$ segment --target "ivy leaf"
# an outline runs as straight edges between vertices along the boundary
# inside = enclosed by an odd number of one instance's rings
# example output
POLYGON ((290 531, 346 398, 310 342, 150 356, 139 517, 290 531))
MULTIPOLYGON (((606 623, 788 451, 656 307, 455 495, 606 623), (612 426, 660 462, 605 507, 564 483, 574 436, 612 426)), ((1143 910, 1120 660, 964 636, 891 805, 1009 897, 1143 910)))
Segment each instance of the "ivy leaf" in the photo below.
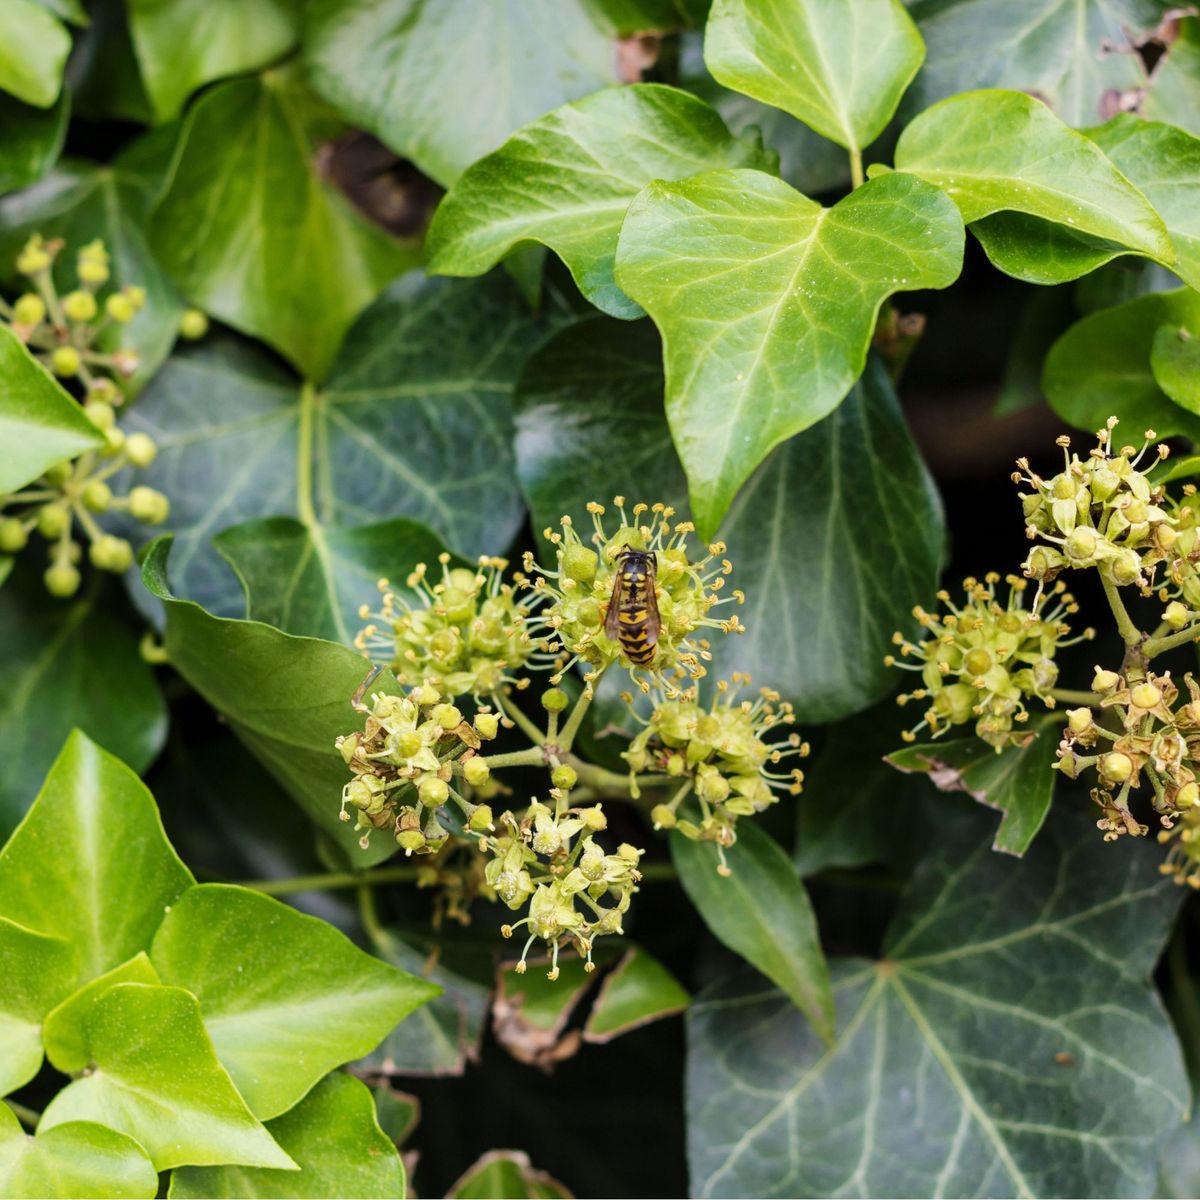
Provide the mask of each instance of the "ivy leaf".
POLYGON ((0 10, 0 89, 10 93, 22 102, 41 108, 50 108, 59 96, 65 62, 71 46, 70 34, 48 9, 34 0, 7 0, 0 10))
POLYGON ((190 889, 163 919, 149 955, 163 982, 188 989, 196 998, 217 1055, 254 1115, 264 1120, 278 1116, 296 1104, 327 1071, 369 1053, 402 1019, 442 989, 399 971, 360 950, 330 924, 298 912, 273 899, 242 888, 213 884, 190 889))
POLYGON ((58 1093, 43 1114, 38 1130, 46 1131, 73 1121, 94 1121, 138 1139, 159 1171, 183 1164, 236 1163, 287 1169, 296 1165, 252 1115, 217 1058, 202 1023, 198 1001, 184 989, 131 982, 116 984, 93 1000, 84 1021, 90 1060, 95 1069, 58 1093))
POLYGON ((77 730, 67 740, 31 809, 0 852, 0 914, 31 929, 65 938, 78 952, 80 970, 77 983, 84 983, 122 963, 147 946, 167 907, 194 882, 166 839, 153 797, 132 771, 77 730))
POLYGON ((1081 319, 1056 341, 1046 359, 1042 387, 1054 412, 1074 426, 1088 431, 1100 428, 1110 415, 1117 415, 1131 438, 1152 427, 1161 438, 1180 433, 1200 441, 1200 420, 1165 398, 1150 366, 1155 337, 1164 325, 1200 337, 1200 293, 1184 288, 1173 291, 1153 293, 1112 308, 1103 309, 1081 319))
POLYGON ((417 263, 416 247, 393 240, 356 213, 347 200, 314 173, 317 148, 342 133, 342 125, 305 91, 293 72, 274 72, 215 86, 189 108, 182 127, 171 177, 150 225, 151 244, 167 272, 191 301, 242 332, 264 339, 313 380, 324 378, 348 325, 389 281, 417 263))
POLYGON ((896 170, 915 174, 949 192, 996 267, 1016 277, 1039 283, 1061 282, 1121 253, 1136 252, 1172 265, 1175 255, 1163 221, 1145 197, 1089 138, 1065 125, 1045 105, 1026 93, 983 89, 955 96, 936 104, 912 121, 900 136, 895 153, 896 170), (1066 270, 1059 261, 1064 243, 1070 251, 1066 270))
POLYGON ((14 492, 41 475, 47 468, 64 459, 74 457, 103 443, 103 435, 84 417, 81 409, 32 355, 10 327, 0 324, 0 495, 14 492))
POLYGON ((493 1150, 484 1154, 452 1185, 447 1193, 448 1200, 557 1200, 571 1200, 572 1194, 557 1180, 545 1173, 534 1169, 526 1152, 512 1150, 493 1150))
MULTIPOLYGON (((802 721, 833 721, 867 706, 889 690, 894 681, 882 662, 895 629, 909 627, 912 605, 936 590, 944 521, 936 489, 908 432, 883 366, 873 359, 838 411, 772 453, 739 495, 719 529, 735 568, 729 585, 746 591, 745 634, 714 639, 712 678, 740 671, 786 695, 802 721)), ((685 482, 657 398, 662 392, 661 344, 650 322, 631 325, 596 316, 557 333, 529 358, 517 389, 517 473, 530 504, 535 530, 555 525, 564 513, 585 526, 591 521, 583 505, 620 494, 648 502, 664 501, 687 515, 685 482)))
POLYGON ((1148 122, 1130 114, 1122 114, 1086 133, 1128 179, 1136 185, 1153 205, 1165 223, 1175 251, 1172 269, 1182 280, 1194 288, 1200 288, 1200 139, 1171 125, 1148 122))
POLYGON ((314 87, 351 122, 372 132, 398 154, 415 162, 423 172, 448 187, 469 164, 498 147, 513 131, 563 103, 618 82, 614 38, 599 25, 580 0, 498 0, 482 9, 472 0, 312 0, 306 13, 305 50, 314 87), (452 109, 445 103, 449 94, 456 98, 452 109))
POLYGON ((674 183, 652 183, 634 200, 621 232, 616 267, 617 283, 651 314, 663 335, 666 372, 666 409, 676 447, 688 475, 692 511, 702 536, 712 536, 738 490, 774 445, 816 423, 839 404, 863 370, 877 312, 885 299, 896 291, 949 286, 959 272, 964 234, 955 208, 944 193, 912 177, 896 174, 871 181, 827 210, 775 178, 755 171, 716 171, 674 183))
POLYGON ((143 771, 158 754, 166 735, 166 709, 152 669, 141 657, 136 633, 103 600, 113 592, 95 580, 80 597, 68 603, 48 602, 40 575, 21 570, 0 592, 0 641, 6 651, 0 658, 0 836, 6 836, 19 822, 71 730, 77 727, 105 746, 136 771, 143 771))
POLYGON ((221 78, 253 71, 284 57, 295 44, 298 36, 298 13, 293 0, 183 0, 163 5, 162 0, 129 0, 128 20, 143 84, 157 120, 166 121, 178 115, 191 94, 205 84, 221 78))
MULTIPOLYGON (((72 989, 78 973, 78 954, 74 946, 62 938, 34 931, 0 916, 0 977, 6 981, 3 995, 0 999, 0 1095, 8 1095, 35 1077, 41 1067, 43 1056, 42 1023, 46 1016, 72 989)), ((0 1164, 4 1152, 0 1144, 0 1164)))
POLYGON ((1190 333, 1187 328, 1164 325, 1155 332, 1151 348, 1150 364, 1155 383, 1177 404, 1191 412, 1200 415, 1200 339, 1190 333))
POLYGON ((58 158, 65 140, 70 108, 69 96, 65 88, 58 100, 50 109, 42 110, 23 104, 7 95, 0 94, 0 195, 30 186, 45 174, 58 158))
POLYGON ((123 423, 128 432, 147 431, 160 446, 159 458, 137 478, 169 495, 178 543, 173 566, 180 593, 220 616, 244 613, 243 590, 210 542, 214 530, 258 518, 282 515, 306 516, 330 537, 335 527, 375 523, 383 517, 405 516, 429 526, 455 551, 470 559, 506 548, 523 520, 523 506, 513 470, 510 395, 520 362, 549 326, 533 317, 511 284, 501 276, 466 282, 427 280, 415 272, 390 288, 353 326, 325 389, 303 388, 271 355, 231 336, 214 336, 173 356, 123 423))
POLYGON ((623 1034, 652 1022, 683 1012, 691 1001, 688 993, 667 969, 641 947, 632 947, 603 981, 584 1028, 584 1041, 606 1043, 623 1034))
MULTIPOLYGON (((366 676, 368 663, 348 647, 312 638, 297 638, 259 622, 214 617, 194 602, 177 599, 171 594, 166 571, 171 539, 166 535, 150 544, 143 563, 143 581, 167 609, 165 643, 172 665, 229 724, 232 730, 321 830, 330 835, 365 869, 396 850, 386 839, 376 838, 367 852, 358 847, 359 834, 338 817, 340 792, 348 777, 344 763, 333 744, 336 737, 353 729, 360 720, 349 701, 366 676)), ((386 673, 375 685, 378 691, 396 687, 386 673)))
POLYGON ((805 889, 791 860, 771 837, 751 821, 739 824, 737 841, 724 852, 730 875, 719 875, 716 847, 674 835, 671 839, 672 858, 685 891, 714 935, 781 988, 827 1044, 834 1040, 835 1014, 828 967, 821 948, 816 921, 805 889))
POLYGON ((1162 121, 1182 128, 1200 137, 1200 18, 1192 16, 1180 19, 1177 35, 1151 73, 1140 110, 1145 118, 1155 121, 1162 121))
POLYGON ((888 763, 906 773, 926 774, 941 791, 964 792, 977 802, 1004 813, 993 844, 995 850, 1019 856, 1025 854, 1043 824, 1052 802, 1056 777, 1052 770, 1057 742, 1057 726, 1045 722, 1022 744, 1007 747, 999 752, 974 737, 907 747, 887 755, 888 763))
POLYGON ((300 1168, 299 1172, 227 1166, 179 1168, 172 1173, 169 1200, 200 1200, 215 1196, 290 1198, 345 1196, 389 1200, 406 1195, 405 1169, 396 1148, 379 1127, 370 1091, 358 1080, 338 1072, 324 1078, 296 1107, 267 1123, 267 1129, 300 1168))
POLYGON ((429 269, 436 274, 481 275, 517 246, 533 241, 548 246, 564 261, 585 297, 607 314, 628 319, 643 313, 617 286, 611 275, 620 226, 632 200, 652 180, 679 180, 711 168, 752 167, 774 172, 777 156, 763 149, 756 134, 737 139, 708 105, 688 93, 660 85, 635 85, 602 91, 550 113, 519 131, 499 149, 468 168, 439 206, 428 235, 429 269))
POLYGON ((618 36, 627 37, 648 31, 670 31, 703 24, 706 18, 709 0, 584 0, 586 4, 602 22, 611 26, 618 36))
POLYGON ((695 1000, 689 1014, 688 1129, 691 1187, 696 1196, 959 1195, 1146 1195, 1153 1185, 1158 1151, 1188 1109, 1189 1093, 1180 1050, 1148 978, 1177 911, 1179 893, 1157 873, 1162 854, 1154 844, 1123 844, 1117 860, 1085 813, 1056 813, 1024 860, 994 854, 973 818, 945 832, 924 859, 886 936, 881 961, 841 960, 834 969, 840 1037, 832 1051, 816 1038, 785 997, 749 977, 722 982, 695 1000))
POLYGON ((898 0, 862 0, 848 7, 823 0, 775 0, 765 5, 739 0, 714 0, 706 28, 704 49, 706 65, 719 83, 792 114, 816 132, 857 154, 880 135, 923 62, 924 46, 918 30, 898 0))
POLYGON ((162 364, 175 340, 182 306, 175 292, 147 245, 144 231, 154 196, 137 175, 117 165, 101 166, 79 160, 64 160, 31 188, 0 200, 0 275, 16 285, 11 269, 22 244, 34 233, 63 239, 67 248, 56 260, 53 277, 62 293, 77 287, 77 250, 87 243, 100 238, 111 255, 112 279, 97 293, 101 300, 125 284, 146 288, 146 304, 128 325, 112 325, 101 334, 97 345, 108 352, 123 347, 136 351, 139 365, 123 386, 128 394, 136 394, 162 364))
POLYGON ((95 978, 68 996, 48 1013, 42 1027, 42 1038, 47 1056, 60 1070, 74 1075, 84 1072, 89 1062, 88 1032, 86 1020, 95 999, 118 983, 160 984, 160 979, 144 949, 127 961, 95 978))
POLYGON ((11 1109, 0 1103, 0 1193, 15 1200, 28 1197, 56 1200, 89 1200, 93 1197, 105 1200, 152 1200, 157 1195, 158 1177, 151 1162, 139 1144, 125 1135, 91 1122, 73 1122, 40 1133, 35 1137, 26 1136, 11 1109))
POLYGON ((1167 6, 1159 0, 1078 0, 1068 5, 1056 0, 1027 0, 1019 5, 1006 0, 912 0, 908 7, 925 40, 928 57, 909 97, 913 112, 947 96, 981 86, 1020 89, 1043 97, 1065 122, 1077 126, 1091 125, 1099 118, 1105 92, 1142 88, 1146 80, 1136 54, 1120 52, 1138 35, 1153 30, 1163 18, 1167 6))
POLYGON ((252 522, 223 531, 213 541, 240 578, 247 597, 247 616, 287 632, 350 644, 363 622, 357 615, 360 605, 378 595, 376 584, 380 576, 400 580, 419 562, 435 563, 444 546, 423 525, 401 518, 348 529, 321 527, 282 517, 252 522))

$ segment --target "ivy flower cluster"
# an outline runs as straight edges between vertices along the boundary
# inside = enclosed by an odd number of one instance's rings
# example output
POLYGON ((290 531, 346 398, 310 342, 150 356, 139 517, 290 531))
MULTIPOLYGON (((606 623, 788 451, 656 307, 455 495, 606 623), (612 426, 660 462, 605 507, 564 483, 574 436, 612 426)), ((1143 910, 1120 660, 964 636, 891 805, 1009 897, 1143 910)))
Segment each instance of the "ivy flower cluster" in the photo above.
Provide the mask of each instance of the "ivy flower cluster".
POLYGON ((696 529, 690 521, 673 521, 675 510, 663 504, 636 504, 627 513, 625 498, 614 498, 617 526, 611 534, 605 529, 605 506, 592 502, 587 507, 594 523, 589 546, 584 543, 569 516, 561 519, 561 532, 546 528, 543 535, 555 546, 557 566, 551 570, 539 566, 531 553, 524 557, 525 583, 542 602, 530 624, 552 648, 548 652, 555 684, 574 664, 583 663, 585 687, 590 688, 603 671, 616 662, 629 671, 637 686, 646 694, 655 685, 668 697, 679 693, 676 678, 702 679, 711 656, 710 644, 699 632, 707 628, 724 633, 745 632, 736 614, 720 620, 712 611, 726 603, 744 604, 745 594, 734 588, 728 597, 720 595, 732 568, 723 543, 713 543, 697 561, 689 559, 688 538, 696 529), (629 661, 620 644, 605 633, 605 618, 618 574, 617 558, 625 548, 653 552, 656 564, 656 603, 660 625, 653 662, 645 666, 629 661))
POLYGON ((401 684, 411 686, 427 684, 449 699, 469 695, 477 699, 493 696, 508 683, 521 689, 529 682, 515 674, 525 667, 538 645, 528 630, 528 600, 516 596, 514 587, 502 578, 508 562, 500 558, 481 557, 476 570, 451 566, 450 554, 439 555, 440 578, 431 582, 427 565, 420 562, 406 580, 407 593, 395 590, 386 577, 377 581, 382 600, 377 611, 364 604, 359 611, 360 618, 369 622, 356 637, 355 646, 374 661, 388 666, 401 684))
POLYGON ((746 674, 734 674, 732 684, 719 680, 713 702, 705 708, 698 701, 693 687, 677 699, 659 698, 643 728, 623 755, 631 769, 630 790, 637 795, 637 774, 651 770, 682 782, 670 801, 654 807, 650 816, 656 828, 674 829, 691 840, 715 842, 721 874, 729 874, 723 851, 736 841, 736 819, 760 813, 778 800, 780 790, 799 795, 805 778, 802 769, 781 767, 787 759, 807 757, 810 747, 793 732, 782 742, 767 739, 773 729, 793 722, 793 708, 771 689, 761 688, 756 699, 737 700, 738 691, 752 682, 746 674), (699 823, 678 814, 682 803, 693 793, 700 809, 699 823))
POLYGON ((944 611, 930 613, 918 605, 913 612, 924 633, 915 643, 898 633, 893 636, 903 662, 889 654, 884 663, 920 673, 922 686, 896 697, 902 706, 916 701, 925 705, 921 720, 901 736, 910 743, 926 728, 935 739, 952 727, 974 721, 974 734, 998 751, 1020 739, 1029 714, 1026 701, 1035 699, 1048 708, 1055 708, 1053 690, 1058 679, 1057 650, 1095 635, 1090 627, 1073 640, 1064 618, 1077 612, 1079 607, 1060 581, 1047 590, 1039 587, 1027 607, 1028 580, 1012 575, 1006 576, 1007 594, 1002 600, 998 592, 999 574, 989 573, 982 582, 972 577, 963 581, 963 600, 957 604, 944 589, 936 595, 944 611))
POLYGON ((594 837, 608 826, 602 806, 569 807, 568 791, 559 787, 551 790, 552 807, 534 800, 520 821, 510 812, 501 817, 501 833, 489 840, 491 856, 484 875, 502 903, 515 912, 528 907, 527 915, 501 928, 506 939, 524 927, 528 935, 516 971, 523 974, 530 949, 537 940, 544 943, 552 961, 548 979, 557 980, 560 948, 570 944, 584 959, 586 972, 593 971, 593 942, 600 936, 623 933, 622 922, 641 876, 637 868, 644 851, 624 842, 615 853, 606 853, 594 837))
POLYGON ((114 491, 115 478, 128 468, 146 468, 157 456, 154 439, 141 432, 126 435, 117 422, 117 408, 124 399, 114 380, 129 375, 137 366, 137 354, 127 349, 103 354, 96 345, 107 329, 129 323, 144 304, 144 290, 134 286, 110 293, 101 309, 96 292, 110 280, 109 256, 99 240, 82 247, 77 257, 78 288, 60 297, 53 278, 53 265, 63 243, 34 236, 17 258, 17 268, 33 285, 10 306, 0 301, 0 312, 30 351, 61 379, 83 389, 82 411, 106 440, 101 449, 58 462, 21 491, 0 497, 0 554, 13 555, 25 549, 34 533, 49 543, 44 583, 51 595, 70 598, 80 587, 82 548, 73 535, 77 526, 87 540, 89 561, 98 569, 120 573, 132 566, 133 548, 128 540, 105 531, 96 517, 118 511, 150 526, 164 522, 170 512, 167 497, 148 486, 134 484, 122 492, 114 491))

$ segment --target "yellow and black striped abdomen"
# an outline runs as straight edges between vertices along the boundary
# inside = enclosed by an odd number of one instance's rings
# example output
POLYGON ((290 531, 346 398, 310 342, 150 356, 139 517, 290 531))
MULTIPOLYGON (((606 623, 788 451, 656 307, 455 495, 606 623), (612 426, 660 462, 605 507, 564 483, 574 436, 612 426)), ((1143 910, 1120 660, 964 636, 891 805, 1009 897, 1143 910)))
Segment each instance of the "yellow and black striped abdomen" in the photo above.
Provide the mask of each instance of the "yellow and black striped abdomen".
POLYGON ((628 550, 621 556, 606 621, 606 633, 618 641, 626 657, 634 664, 646 666, 653 661, 660 624, 655 593, 655 557, 653 553, 628 550))

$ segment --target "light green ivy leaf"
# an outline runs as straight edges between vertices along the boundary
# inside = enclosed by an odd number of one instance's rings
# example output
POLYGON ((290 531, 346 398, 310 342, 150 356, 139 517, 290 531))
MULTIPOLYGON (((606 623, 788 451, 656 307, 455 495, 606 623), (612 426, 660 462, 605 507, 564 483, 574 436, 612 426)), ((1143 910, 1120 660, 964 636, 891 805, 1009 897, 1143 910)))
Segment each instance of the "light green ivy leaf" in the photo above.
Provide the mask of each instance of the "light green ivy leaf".
POLYGON ((128 0, 128 18, 132 40, 146 93, 158 121, 167 121, 179 114, 189 96, 207 82, 259 69, 285 56, 297 42, 300 10, 295 0, 128 0))
POLYGON ((180 1165, 228 1163, 286 1169, 297 1166, 253 1116, 213 1051, 195 997, 182 988, 130 982, 116 984, 94 999, 84 1020, 91 1072, 59 1091, 43 1114, 38 1130, 46 1131, 73 1121, 93 1121, 138 1139, 159 1171, 180 1165))
POLYGON ((584 1041, 606 1043, 623 1034, 658 1020, 684 1012, 690 1001, 690 996, 676 978, 657 960, 641 947, 633 946, 621 959, 603 981, 584 1028, 584 1041))
POLYGON ((664 337, 667 418, 688 479, 692 510, 702 536, 713 535, 739 489, 773 446, 817 422, 838 406, 863 370, 879 307, 895 291, 948 287, 960 270, 964 234, 957 212, 945 193, 908 175, 893 174, 871 181, 827 210, 771 176, 744 170, 709 172, 678 183, 652 183, 634 201, 621 232, 615 272, 619 285, 651 314, 664 337))
POLYGON ((31 1136, 25 1135, 11 1109, 0 1103, 0 1194, 14 1200, 154 1200, 159 1178, 149 1158, 136 1140, 92 1122, 70 1122, 31 1136))
POLYGON ((944 189, 952 197, 995 265, 1007 273, 1030 282, 1053 283, 1073 278, 1120 254, 1137 252, 1171 266, 1176 256, 1162 219, 1142 193, 1114 165, 1091 139, 1067 126, 1041 102, 1022 92, 980 89, 936 103, 910 123, 901 135, 895 151, 896 170, 912 173, 944 189))
POLYGON ((1054 343, 1045 363, 1042 388, 1054 412, 1078 429, 1099 430, 1110 415, 1117 415, 1128 438, 1136 438, 1152 427, 1160 437, 1182 434, 1200 442, 1200 419, 1168 399, 1154 376, 1151 361, 1156 335, 1165 326, 1200 338, 1200 293, 1185 288, 1149 294, 1115 307, 1099 310, 1077 322, 1054 343))
POLYGON ((346 199, 316 173, 318 148, 344 131, 341 123, 307 92, 294 71, 278 71, 218 85, 203 95, 185 116, 170 179, 150 223, 151 245, 168 273, 189 300, 240 331, 266 340, 313 380, 324 378, 348 326, 389 281, 417 264, 417 246, 394 240, 357 213, 346 199))
POLYGON ((1154 380, 1170 399, 1190 412, 1200 415, 1200 337, 1195 336, 1184 326, 1163 325, 1155 333, 1151 348, 1150 365, 1154 380))
POLYGON ((689 1014, 688 1137, 692 1192, 695 1196, 966 1195, 1147 1195, 1153 1186, 1159 1151, 1188 1109, 1189 1092, 1179 1047, 1149 977, 1176 913, 1180 892, 1158 874, 1159 847, 1126 839, 1114 857, 1085 813, 1056 813, 1024 860, 996 855, 974 819, 943 833, 920 867, 886 936, 881 961, 843 960, 833 967, 840 1036, 831 1051, 814 1035, 785 997, 746 977, 718 983, 694 1002, 689 1014))
POLYGON ((447 1193, 448 1200, 571 1200, 572 1194, 560 1182, 544 1172, 534 1169, 526 1152, 512 1150, 493 1150, 484 1154, 452 1185, 447 1193))
POLYGON ((325 1199, 331 1196, 352 1196, 370 1200, 392 1200, 407 1195, 405 1169, 395 1146, 379 1127, 370 1091, 357 1079, 336 1072, 322 1080, 297 1106, 266 1124, 272 1136, 300 1167, 299 1172, 238 1166, 186 1167, 173 1171, 168 1196, 172 1200, 203 1200, 215 1196, 325 1199))
POLYGON ((643 313, 618 287, 612 275, 618 233, 632 199, 652 180, 679 180, 709 169, 745 167, 775 172, 778 160, 752 135, 736 139, 709 105, 684 91, 659 85, 638 85, 605 90, 551 112, 519 131, 499 149, 468 168, 439 206, 428 237, 429 270, 439 274, 476 275, 487 271, 516 246, 530 242, 546 245, 562 258, 585 297, 609 315, 631 319, 643 313))
POLYGON ((71 46, 70 34, 50 10, 33 0, 6 0, 0 8, 0 90, 8 92, 24 103, 45 109, 53 105, 60 93, 65 62, 71 46))
POLYGON ((1190 16, 1180 20, 1176 38, 1156 64, 1147 83, 1140 111, 1147 119, 1169 123, 1200 137, 1200 17, 1190 16))
POLYGON ((329 1070, 369 1053, 401 1021, 442 989, 405 973, 360 950, 333 926, 245 888, 213 884, 192 888, 171 908, 155 936, 149 958, 164 982, 188 989, 196 998, 216 1052, 252 1112, 263 1121, 287 1112, 329 1070))
POLYGON ((468 165, 496 148, 515 130, 561 104, 617 82, 615 40, 580 0, 492 0, 482 8, 473 0, 311 0, 306 13, 305 52, 315 88, 351 122, 370 131, 441 184, 449 187, 468 165))
POLYGON ((82 984, 126 961, 147 945, 164 912, 194 881, 166 839, 154 798, 128 767, 76 730, 66 742, 33 806, 0 852, 0 914, 28 928, 64 938, 77 950, 80 969, 77 982, 82 984))
POLYGON ((925 53, 921 35, 899 0, 860 0, 848 5, 838 0, 714 0, 705 32, 705 62, 717 82, 787 112, 823 136, 857 154, 877 138, 887 124, 920 67, 925 53))

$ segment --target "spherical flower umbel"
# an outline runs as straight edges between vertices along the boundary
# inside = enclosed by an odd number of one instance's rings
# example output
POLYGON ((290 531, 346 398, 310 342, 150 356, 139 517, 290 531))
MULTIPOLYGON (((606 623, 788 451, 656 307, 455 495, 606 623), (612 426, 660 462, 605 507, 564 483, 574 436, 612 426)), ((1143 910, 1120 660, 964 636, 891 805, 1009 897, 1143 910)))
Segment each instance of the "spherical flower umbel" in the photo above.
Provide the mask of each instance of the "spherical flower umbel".
POLYGON ((933 614, 918 606, 913 613, 925 631, 920 641, 913 643, 899 634, 893 636, 904 662, 889 654, 884 663, 920 673, 923 687, 897 697, 898 703, 924 702, 923 718, 902 737, 911 743, 924 728, 937 738, 952 727, 974 720, 976 735, 999 751, 1023 736, 1017 727, 1028 719, 1026 700, 1037 697, 1048 709, 1056 706, 1052 693, 1059 672, 1053 657, 1060 648, 1094 636, 1090 628, 1072 640, 1063 618, 1078 611, 1073 598, 1060 582, 1046 592, 1040 588, 1026 609, 1027 580, 1011 575, 1006 578, 1009 593, 1002 604, 998 596, 999 574, 989 573, 982 582, 970 577, 963 582, 964 601, 956 604, 946 590, 937 594, 944 612, 933 614))
POLYGON ((793 723, 793 709, 772 689, 761 688, 756 699, 738 700, 739 689, 751 683, 748 675, 734 674, 730 682, 718 681, 714 700, 706 707, 699 703, 692 688, 675 700, 660 695, 644 727, 623 755, 631 769, 631 789, 636 796, 635 773, 650 771, 678 778, 681 785, 669 803, 657 805, 651 815, 657 828, 674 828, 689 839, 716 843, 720 873, 727 874, 724 849, 736 841, 736 819, 760 813, 777 801, 781 790, 797 795, 802 789, 804 771, 782 765, 790 758, 806 758, 810 748, 794 732, 784 740, 768 740, 772 729, 793 723), (694 795, 700 811, 699 823, 677 815, 688 795, 694 795))
POLYGON ((1032 471, 1027 459, 1019 459, 1013 481, 1028 484, 1032 490, 1021 494, 1028 538, 1039 542, 1027 558, 1023 568, 1026 576, 1045 584, 1064 570, 1096 567, 1105 579, 1119 587, 1134 584, 1147 590, 1157 564, 1170 559, 1176 538, 1175 521, 1163 506, 1163 488, 1151 482, 1145 472, 1168 456, 1167 446, 1158 445, 1144 470, 1137 469, 1156 435, 1153 430, 1146 431, 1143 447, 1123 446, 1114 454, 1111 444, 1117 418, 1110 418, 1106 428, 1097 433, 1098 444, 1084 461, 1070 451, 1070 439, 1064 435, 1057 440, 1064 454, 1064 470, 1047 480, 1032 471))
POLYGON ((745 631, 736 614, 720 620, 712 611, 725 603, 743 604, 745 597, 738 589, 721 596, 732 567, 722 543, 714 543, 694 562, 688 555, 688 538, 695 530, 691 521, 672 522, 676 511, 664 504, 636 504, 627 513, 624 496, 613 499, 618 523, 611 533, 604 527, 605 506, 592 502, 587 507, 594 524, 587 546, 569 517, 562 517, 561 532, 548 529, 543 534, 555 546, 557 563, 554 569, 542 568, 529 553, 523 566, 533 578, 530 586, 543 603, 537 614, 540 627, 554 646, 548 659, 555 671, 555 683, 575 662, 586 665, 585 686, 589 687, 603 670, 616 661, 628 669, 643 693, 656 685, 669 695, 680 692, 674 680, 682 677, 701 678, 711 657, 709 644, 699 633, 706 628, 726 633, 745 631), (651 659, 644 662, 632 662, 620 640, 606 633, 605 621, 620 572, 619 558, 625 550, 643 551, 653 556, 653 596, 648 597, 658 618, 651 659))
POLYGON ((439 556, 440 578, 431 582, 426 564, 420 563, 406 579, 408 592, 395 589, 386 578, 377 582, 382 596, 380 610, 372 612, 366 604, 360 610, 360 618, 370 621, 355 639, 355 645, 373 660, 388 665, 402 685, 430 684, 449 699, 467 695, 477 698, 493 696, 504 684, 527 685, 513 673, 524 666, 538 646, 527 628, 529 602, 502 579, 506 560, 482 557, 476 570, 452 566, 449 554, 439 556))

